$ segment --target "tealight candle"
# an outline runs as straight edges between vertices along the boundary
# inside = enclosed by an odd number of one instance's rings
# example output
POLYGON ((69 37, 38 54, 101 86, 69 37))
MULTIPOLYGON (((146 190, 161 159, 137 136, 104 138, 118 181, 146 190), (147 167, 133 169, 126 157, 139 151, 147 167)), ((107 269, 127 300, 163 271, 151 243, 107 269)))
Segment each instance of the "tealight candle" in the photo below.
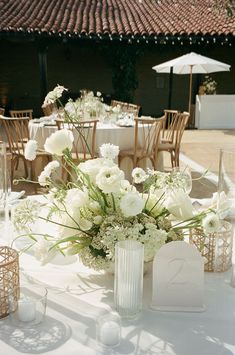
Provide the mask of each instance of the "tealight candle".
POLYGON ((23 322, 30 322, 36 319, 36 305, 34 301, 30 298, 29 297, 25 297, 18 300, 18 310, 17 308, 18 315, 18 319, 23 322))
POLYGON ((100 335, 100 341, 103 345, 112 347, 118 345, 120 341, 120 326, 116 321, 112 320, 108 321, 104 322, 106 323, 101 324, 99 332, 100 332, 99 337, 100 335))

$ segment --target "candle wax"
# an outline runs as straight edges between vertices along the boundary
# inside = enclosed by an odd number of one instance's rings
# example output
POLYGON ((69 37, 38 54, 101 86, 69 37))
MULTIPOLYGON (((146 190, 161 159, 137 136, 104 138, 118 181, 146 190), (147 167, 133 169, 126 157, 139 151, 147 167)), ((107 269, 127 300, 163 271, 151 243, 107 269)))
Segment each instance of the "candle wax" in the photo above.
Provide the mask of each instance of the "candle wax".
POLYGON ((101 325, 100 330, 100 342, 107 346, 113 346, 118 345, 118 344, 120 340, 120 327, 118 323, 110 320, 101 325))
POLYGON ((21 298, 18 302, 18 317, 20 321, 24 322, 28 322, 33 321, 36 317, 36 305, 34 301, 28 297, 23 297, 25 298, 21 298))

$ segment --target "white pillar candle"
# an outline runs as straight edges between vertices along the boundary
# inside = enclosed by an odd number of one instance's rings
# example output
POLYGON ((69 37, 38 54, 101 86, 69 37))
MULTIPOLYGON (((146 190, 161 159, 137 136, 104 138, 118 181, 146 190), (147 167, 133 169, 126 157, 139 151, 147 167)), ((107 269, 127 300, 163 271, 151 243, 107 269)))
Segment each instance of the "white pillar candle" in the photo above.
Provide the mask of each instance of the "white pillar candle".
POLYGON ((231 280, 231 286, 234 287, 235 287, 235 265, 232 265, 232 269, 231 280))
POLYGON ((28 297, 24 297, 24 298, 19 299, 18 304, 18 319, 23 322, 29 322, 35 320, 36 316, 36 306, 35 301, 28 297))
POLYGON ((115 346, 119 344, 120 340, 120 325, 116 322, 111 320, 104 323, 100 326, 100 341, 103 345, 108 346, 115 346))

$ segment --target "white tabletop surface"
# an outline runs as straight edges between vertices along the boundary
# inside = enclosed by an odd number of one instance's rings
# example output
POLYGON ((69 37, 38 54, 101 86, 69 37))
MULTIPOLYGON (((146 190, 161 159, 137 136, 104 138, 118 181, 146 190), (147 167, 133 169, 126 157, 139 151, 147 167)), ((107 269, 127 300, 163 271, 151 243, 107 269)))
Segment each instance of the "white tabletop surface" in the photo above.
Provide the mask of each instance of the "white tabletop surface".
POLYGON ((123 354, 192 355, 228 355, 235 354, 235 288, 230 286, 231 269, 224 273, 205 273, 205 299, 206 311, 201 313, 165 312, 152 311, 149 307, 151 300, 151 271, 144 276, 144 292, 143 311, 141 317, 135 321, 123 321, 122 326, 122 339, 120 345, 113 350, 100 348, 96 341, 96 318, 108 311, 114 310, 113 289, 114 277, 108 274, 95 272, 81 265, 75 257, 68 259, 63 258, 45 266, 41 266, 32 255, 24 254, 19 258, 22 271, 22 279, 27 283, 41 284, 49 288, 46 318, 41 325, 31 329, 17 329, 8 318, 0 320, 0 355, 9 355, 25 353, 32 354, 64 355, 87 354, 123 354), (70 261, 70 264, 62 265, 65 261, 70 261))

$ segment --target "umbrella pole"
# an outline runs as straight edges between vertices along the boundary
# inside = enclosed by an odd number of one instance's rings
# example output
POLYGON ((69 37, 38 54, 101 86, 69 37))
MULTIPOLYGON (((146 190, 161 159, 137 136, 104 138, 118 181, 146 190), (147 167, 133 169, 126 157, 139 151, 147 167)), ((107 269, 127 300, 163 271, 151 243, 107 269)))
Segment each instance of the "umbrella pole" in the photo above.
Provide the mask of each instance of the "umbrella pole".
POLYGON ((173 67, 170 68, 169 83, 169 88, 168 103, 168 109, 171 109, 172 99, 172 90, 173 74, 173 67))
POLYGON ((192 69, 193 65, 190 65, 190 77, 189 81, 190 79, 189 84, 189 100, 188 111, 191 115, 191 105, 192 89, 192 69))

